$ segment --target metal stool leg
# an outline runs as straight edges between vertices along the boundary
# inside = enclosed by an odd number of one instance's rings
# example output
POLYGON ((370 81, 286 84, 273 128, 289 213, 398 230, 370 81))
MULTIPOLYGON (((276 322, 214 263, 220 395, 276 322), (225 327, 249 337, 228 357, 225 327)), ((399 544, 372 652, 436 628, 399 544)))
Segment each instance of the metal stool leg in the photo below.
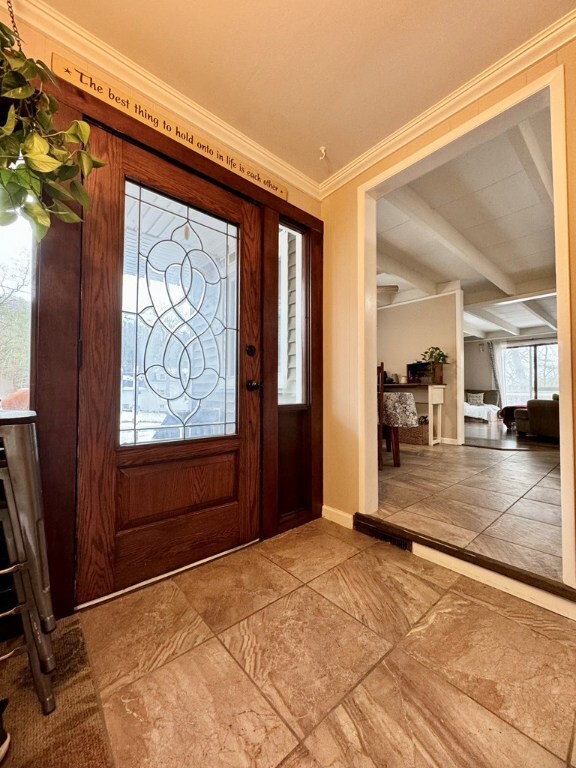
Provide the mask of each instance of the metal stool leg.
POLYGON ((43 671, 48 673, 54 670, 56 665, 50 637, 42 631, 40 620, 34 599, 34 595, 30 581, 27 563, 18 563, 17 550, 8 512, 5 508, 0 508, 0 521, 3 527, 8 553, 12 568, 4 571, 5 573, 12 571, 18 602, 22 608, 22 613, 25 609, 29 617, 31 637, 33 637, 43 671))
POLYGON ((38 474, 34 424, 3 426, 0 431, 3 438, 7 466, 0 468, 0 478, 4 484, 12 526, 15 532, 19 561, 25 560, 29 565, 31 581, 44 632, 52 632, 56 625, 51 600, 42 509, 41 489, 38 474))

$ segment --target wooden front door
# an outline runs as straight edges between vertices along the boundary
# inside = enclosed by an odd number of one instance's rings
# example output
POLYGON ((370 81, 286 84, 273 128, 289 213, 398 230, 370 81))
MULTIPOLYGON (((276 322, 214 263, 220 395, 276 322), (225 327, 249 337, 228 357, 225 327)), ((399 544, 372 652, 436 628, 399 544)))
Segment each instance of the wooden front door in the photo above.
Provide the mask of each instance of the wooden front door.
POLYGON ((259 537, 261 436, 260 426, 261 224, 258 207, 154 155, 95 127, 90 149, 108 164, 87 179, 93 205, 83 226, 78 471, 77 603, 84 603, 250 541, 259 537))

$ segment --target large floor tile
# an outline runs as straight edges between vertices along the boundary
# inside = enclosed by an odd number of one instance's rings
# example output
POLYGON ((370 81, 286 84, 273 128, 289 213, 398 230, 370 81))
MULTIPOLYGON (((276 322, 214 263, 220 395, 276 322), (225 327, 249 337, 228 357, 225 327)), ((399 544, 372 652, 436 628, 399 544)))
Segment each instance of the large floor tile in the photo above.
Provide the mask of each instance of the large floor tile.
POLYGON ((525 496, 525 498, 533 500, 557 505, 561 505, 561 490, 553 488, 542 486, 539 484, 530 490, 525 496))
POLYGON ((502 479, 480 473, 460 481, 460 485, 484 489, 485 490, 501 493, 519 498, 529 491, 535 484, 529 480, 522 480, 502 479))
POLYGON ((506 513, 521 517, 540 521, 541 522, 559 526, 561 525, 561 508, 557 505, 534 500, 525 497, 518 500, 506 513))
POLYGON ((467 550, 473 551, 509 565, 558 581, 562 581, 562 559, 557 556, 548 554, 508 541, 490 536, 483 533, 466 546, 467 550))
POLYGON ((322 768, 321 764, 317 762, 304 745, 299 745, 277 768, 322 768))
POLYGON ((513 504, 515 499, 509 495, 488 490, 461 485, 454 485, 436 495, 439 500, 447 499, 451 499, 482 508, 493 510, 501 513, 505 511, 513 504))
POLYGON ((173 581, 165 580, 85 611, 79 615, 97 685, 103 697, 109 696, 112 692, 201 643, 213 635, 211 631, 173 581))
POLYGON ((424 620, 410 632, 398 647, 440 674, 447 680, 491 711, 561 758, 566 758, 573 723, 576 697, 576 653, 564 644, 544 637, 540 633, 464 597, 449 593, 440 600, 424 620))
POLYGON ((255 686, 233 660, 217 639, 213 639, 149 674, 116 693, 105 702, 104 711, 117 766, 124 768, 201 768, 227 768, 233 767, 275 768, 297 745, 296 739, 255 686))
POLYGON ((559 473, 555 475, 552 471, 551 473, 545 476, 538 484, 539 487, 544 487, 559 490, 561 489, 561 481, 559 473))
POLYGON ((299 737, 304 737, 386 652, 388 645, 384 640, 317 593, 307 587, 302 587, 219 635, 222 641, 299 737))
POLYGON ((526 469, 503 462, 483 470, 480 474, 484 476, 502 479, 502 482, 511 481, 518 481, 524 483, 530 483, 533 485, 537 484, 541 479, 547 475, 547 470, 536 470, 526 469))
POLYGON ((461 576, 451 587, 452 591, 458 592, 467 598, 480 603, 485 607, 528 627, 536 632, 565 645, 576 652, 576 622, 509 594, 474 580, 461 576))
POLYGON ((436 495, 427 498, 407 508, 408 511, 448 523, 470 531, 481 532, 495 521, 502 514, 497 511, 487 509, 436 495))
POLYGON ((307 524, 307 530, 313 532, 317 531, 328 534, 360 550, 366 549, 376 543, 377 539, 360 532, 342 526, 324 518, 319 518, 307 524))
POLYGON ((561 556, 561 527, 511 514, 504 514, 484 532, 489 536, 502 539, 552 555, 561 556))
POLYGON ((405 654, 395 650, 317 727, 305 743, 321 768, 461 768, 563 768, 564 763, 463 693, 444 679, 405 654))
POLYGON ((403 508, 408 506, 424 498, 429 495, 429 491, 420 487, 399 485, 389 480, 388 481, 379 483, 379 499, 385 503, 396 507, 403 508))
POLYGON ((408 508, 388 517, 386 521, 400 527, 415 531, 427 536, 459 546, 464 547, 477 536, 477 532, 469 530, 438 520, 412 512, 408 508))
POLYGON ((302 581, 308 581, 342 562, 359 551, 358 547, 344 541, 323 530, 310 529, 305 525, 263 542, 255 547, 257 551, 302 581))
POLYGON ((214 632, 219 632, 287 593, 300 586, 301 582, 263 556, 254 548, 249 548, 183 573, 173 578, 190 603, 214 632))
POLYGON ((458 578, 456 573, 426 561, 414 557, 387 544, 377 544, 309 583, 310 587, 327 598, 385 639, 389 648, 393 647, 458 578))

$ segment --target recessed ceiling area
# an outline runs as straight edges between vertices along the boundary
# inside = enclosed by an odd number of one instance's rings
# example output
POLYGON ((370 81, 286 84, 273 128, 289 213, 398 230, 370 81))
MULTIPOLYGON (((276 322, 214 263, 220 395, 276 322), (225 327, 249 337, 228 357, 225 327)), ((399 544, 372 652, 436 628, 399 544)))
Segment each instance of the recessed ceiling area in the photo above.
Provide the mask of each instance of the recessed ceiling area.
POLYGON ((129 59, 312 180, 322 182, 495 63, 576 8, 576 0, 433 0, 357 0, 350 2, 295 0, 218 0, 191 3, 168 0, 160 4, 145 0, 101 0, 97 3, 74 0, 25 0, 25 5, 49 10, 52 18, 59 16, 68 29, 74 24, 129 59), (321 161, 319 148, 325 146, 327 156, 321 161))
POLYGON ((381 190, 385 194, 377 202, 377 278, 379 306, 401 303, 440 293, 459 284, 464 292, 464 331, 467 338, 490 338, 555 335, 557 325, 551 129, 548 91, 543 91, 465 137, 460 145, 447 148, 425 162, 425 172, 418 176, 418 168, 410 169, 406 179, 388 180, 381 190))

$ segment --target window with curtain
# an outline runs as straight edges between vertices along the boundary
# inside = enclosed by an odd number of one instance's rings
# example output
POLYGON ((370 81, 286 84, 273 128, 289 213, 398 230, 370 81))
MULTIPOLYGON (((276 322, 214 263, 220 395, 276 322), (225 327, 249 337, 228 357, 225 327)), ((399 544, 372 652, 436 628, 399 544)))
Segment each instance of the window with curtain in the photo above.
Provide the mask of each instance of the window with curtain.
POLYGON ((503 352, 505 391, 505 405, 521 405, 532 399, 552 399, 552 394, 559 392, 558 353, 558 344, 554 342, 528 344, 508 347, 503 352))

